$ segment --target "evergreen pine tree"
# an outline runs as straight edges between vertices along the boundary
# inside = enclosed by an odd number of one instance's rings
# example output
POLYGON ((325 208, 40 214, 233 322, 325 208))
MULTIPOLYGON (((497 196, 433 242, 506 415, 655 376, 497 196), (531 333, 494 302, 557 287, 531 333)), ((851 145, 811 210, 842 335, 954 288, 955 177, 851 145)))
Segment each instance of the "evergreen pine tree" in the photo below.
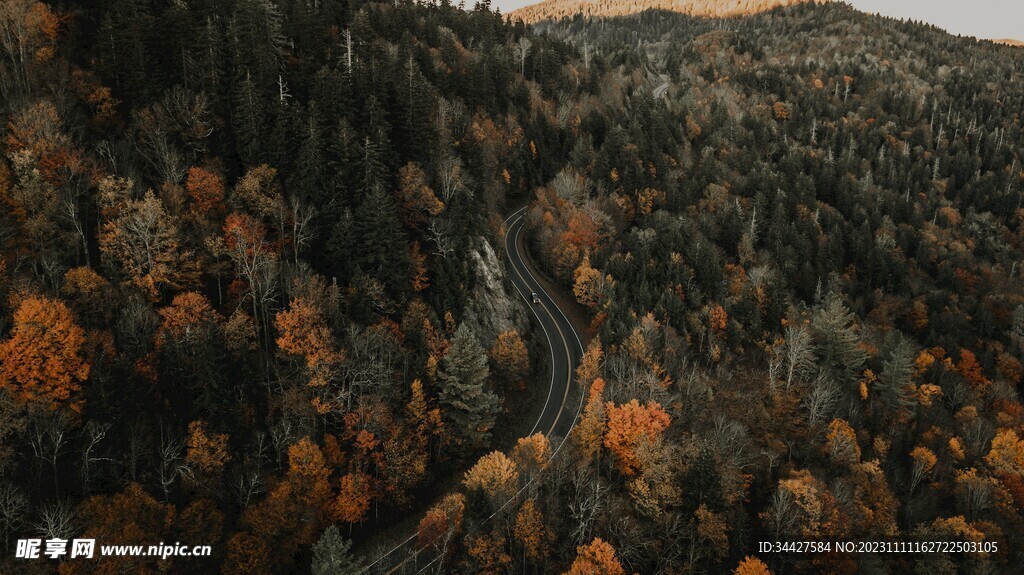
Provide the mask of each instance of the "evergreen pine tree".
POLYGON ((386 186, 387 170, 383 161, 381 149, 373 138, 367 137, 362 142, 358 176, 360 199, 364 199, 376 188, 386 186))
POLYGON ((343 281, 351 277, 354 271, 353 258, 356 251, 354 223, 352 212, 349 208, 345 207, 333 225, 326 245, 328 273, 333 277, 343 281))
POLYGON ((324 66, 319 70, 314 79, 310 95, 310 101, 316 103, 325 129, 337 125, 346 111, 350 109, 352 105, 350 78, 335 68, 324 66))
POLYGON ((260 136, 263 119, 262 100, 251 74, 245 73, 236 86, 234 101, 235 104, 232 109, 232 121, 235 137, 237 152, 244 166, 256 166, 259 162, 260 136))
POLYGON ((380 281, 396 296, 402 293, 409 275, 408 252, 404 229, 399 219, 396 205, 391 195, 380 185, 376 185, 363 201, 355 215, 358 248, 356 261, 364 272, 380 281))
POLYGON ((358 203, 355 186, 357 182, 362 183, 360 163, 362 152, 358 135, 347 119, 342 118, 338 122, 332 135, 329 147, 329 172, 331 180, 332 196, 330 204, 323 207, 329 212, 325 217, 338 213, 342 205, 353 206, 358 203))
POLYGON ((376 97, 371 95, 367 101, 366 120, 367 148, 371 148, 376 151, 376 156, 373 160, 380 166, 383 172, 380 179, 382 182, 384 174, 394 173, 397 168, 390 136, 391 126, 387 120, 387 112, 376 97))
POLYGON ((426 160, 433 145, 431 134, 431 111, 435 109, 435 99, 431 88, 410 53, 396 78, 396 89, 400 111, 397 128, 398 134, 396 141, 397 153, 418 162, 422 162, 426 160))
POLYGON ((813 315, 812 321, 817 352, 822 368, 841 381, 848 383, 855 381, 861 374, 866 361, 866 352, 860 346, 854 316, 834 291, 829 293, 813 315))
POLYGON ((895 332, 894 337, 898 340, 892 346, 887 358, 883 363, 875 386, 882 401, 891 409, 900 410, 905 409, 914 404, 914 399, 907 388, 912 382, 915 354, 911 343, 904 337, 895 332))
POLYGON ((718 464, 711 450, 705 447, 699 453, 687 470, 683 484, 693 507, 704 504, 713 509, 719 509, 722 505, 721 476, 718 464))
MULTIPOLYGON (((285 40, 281 30, 281 16, 276 5, 269 0, 241 0, 236 6, 229 25, 229 37, 232 42, 233 59, 238 68, 248 70, 261 90, 267 90, 277 82, 283 64, 285 40)), ((262 93, 265 98, 269 92, 262 93)))
POLYGON ((350 551, 352 543, 342 537, 337 526, 331 525, 324 531, 319 540, 312 548, 313 553, 312 570, 313 575, 355 575, 361 572, 362 566, 358 560, 352 556, 350 551))
POLYGON ((489 438, 499 407, 498 397, 486 388, 489 371, 486 352, 468 326, 464 322, 456 331, 449 351, 442 361, 440 401, 446 418, 450 420, 457 434, 471 450, 484 446, 489 438))
POLYGON ((301 143, 298 152, 292 185, 292 189, 295 195, 304 201, 311 202, 319 206, 324 205, 327 200, 327 192, 325 188, 325 171, 324 144, 320 128, 317 119, 317 110, 312 104, 308 111, 306 120, 301 127, 301 143))

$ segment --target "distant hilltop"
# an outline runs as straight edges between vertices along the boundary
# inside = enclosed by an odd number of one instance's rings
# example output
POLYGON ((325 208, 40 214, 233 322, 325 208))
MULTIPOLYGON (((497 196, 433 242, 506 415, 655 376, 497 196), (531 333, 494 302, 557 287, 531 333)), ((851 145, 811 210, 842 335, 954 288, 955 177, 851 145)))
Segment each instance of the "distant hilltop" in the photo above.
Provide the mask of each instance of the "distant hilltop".
POLYGON ((1017 40, 1013 39, 994 39, 993 42, 1006 45, 1019 47, 1024 46, 1024 41, 1017 40))
MULTIPOLYGON (((814 0, 545 0, 539 3, 518 9, 509 14, 512 18, 534 23, 545 20, 555 20, 580 14, 587 16, 604 17, 624 16, 650 10, 662 10, 706 17, 724 17, 739 16, 759 13, 778 7, 805 3, 814 0)), ((829 0, 816 0, 821 4, 829 0)))

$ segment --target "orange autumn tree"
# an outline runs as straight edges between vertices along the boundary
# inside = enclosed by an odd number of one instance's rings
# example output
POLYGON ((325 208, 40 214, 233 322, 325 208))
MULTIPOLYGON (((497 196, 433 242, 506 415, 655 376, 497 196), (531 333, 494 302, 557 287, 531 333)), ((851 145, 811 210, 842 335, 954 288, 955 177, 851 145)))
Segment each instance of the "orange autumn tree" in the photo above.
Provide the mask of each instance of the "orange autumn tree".
POLYGON ((635 398, 628 403, 618 406, 611 402, 607 403, 605 407, 608 423, 604 438, 604 446, 610 450, 615 457, 618 470, 624 475, 630 476, 635 474, 640 464, 636 451, 640 442, 645 440, 653 442, 658 440, 663 432, 670 425, 670 417, 658 403, 652 401, 642 406, 635 398))
POLYGON ((577 382, 582 388, 587 390, 588 396, 587 404, 575 436, 583 451, 591 458, 599 454, 605 430, 605 415, 603 401, 603 395, 605 383, 600 377, 602 367, 603 351, 600 344, 599 338, 594 338, 588 345, 580 364, 576 370, 576 376, 577 382))
POLYGON ((432 547, 438 550, 444 550, 454 537, 461 532, 465 509, 465 500, 463 494, 454 494, 445 497, 441 502, 431 508, 420 522, 417 529, 417 546, 421 549, 432 547))
POLYGON ((194 257, 194 252, 182 244, 178 221, 170 214, 162 201, 148 190, 140 200, 127 199, 104 207, 104 213, 112 216, 101 227, 99 240, 102 257, 115 265, 130 283, 138 287, 153 301, 158 301, 164 289, 179 289, 193 284, 199 276, 199 266, 194 257))
POLYGON ((603 398, 605 383, 603 379, 598 376, 592 383, 588 392, 588 399, 584 411, 573 436, 580 446, 582 454, 588 459, 592 459, 600 454, 602 444, 606 429, 606 415, 603 398))
POLYGON ((532 475, 542 469, 550 459, 552 455, 550 443, 546 435, 539 432, 531 436, 520 438, 512 451, 511 456, 518 469, 527 475, 532 475))
POLYGON ((228 541, 226 554, 221 573, 225 575, 271 575, 271 561, 268 543, 262 538, 245 531, 236 534, 228 541))
POLYGON ((40 296, 31 296, 22 301, 14 313, 10 337, 0 343, 0 386, 22 403, 43 406, 51 410, 65 404, 77 412, 81 407, 80 402, 70 400, 90 374, 90 365, 83 356, 85 332, 76 324, 71 312, 62 301, 40 296))
MULTIPOLYGON (((62 294, 67 297, 68 303, 74 310, 77 316, 88 322, 92 320, 109 319, 109 311, 112 307, 112 292, 110 283, 87 265, 70 269, 64 274, 64 284, 61 289, 62 294)), ((0 274, 4 270, 0 266, 0 274)))
POLYGON ((48 184, 57 185, 61 183, 61 171, 82 172, 84 167, 81 151, 75 147, 56 106, 50 101, 42 100, 11 115, 7 127, 6 143, 8 152, 13 160, 18 154, 24 158, 26 154, 38 161, 39 174, 48 184))
POLYGON ((443 422, 439 408, 431 406, 427 399, 421 380, 415 379, 410 386, 411 395, 405 411, 407 419, 415 434, 425 442, 429 436, 440 436, 443 430, 443 422))
POLYGON ((534 499, 529 499, 524 502, 516 516, 513 533, 517 541, 522 545, 525 557, 531 561, 538 562, 544 561, 551 552, 550 543, 553 538, 552 534, 545 525, 544 518, 537 506, 534 499))
POLYGON ((601 372, 603 352, 600 342, 598 338, 594 338, 588 345, 583 357, 576 371, 577 379, 578 384, 585 388, 597 379, 601 372))
POLYGON ((428 442, 425 437, 403 425, 389 425, 388 437, 384 440, 379 459, 378 496, 385 497, 400 507, 407 507, 413 502, 412 491, 425 478, 429 460, 428 442))
POLYGON ((468 491, 480 490, 490 497, 496 499, 505 496, 510 496, 514 493, 519 475, 515 462, 500 451, 495 451, 482 457, 470 470, 465 473, 463 482, 468 491))
POLYGON ((497 368, 497 372, 510 383, 521 385, 524 378, 529 371, 529 356, 523 340, 515 330, 508 330, 499 334, 489 354, 497 368))
POLYGON ((976 390, 983 393, 989 388, 991 382, 983 373, 981 366, 973 352, 962 348, 960 351, 960 360, 956 367, 957 370, 967 383, 976 390))
POLYGON ((61 15, 53 12, 45 3, 33 0, 8 0, 3 3, 3 9, 0 13, 0 22, 5 30, 5 48, 11 49, 12 77, 4 83, 31 84, 31 73, 35 68, 34 64, 45 64, 55 56, 56 44, 60 31, 61 15))
POLYGON ((918 446, 911 451, 910 455, 912 462, 912 469, 911 476, 910 491, 913 492, 923 479, 930 475, 938 462, 937 456, 929 449, 922 446, 918 446))
POLYGON ((226 464, 231 459, 228 449, 228 436, 224 434, 213 433, 209 432, 205 421, 197 420, 189 423, 188 430, 186 460, 197 483, 219 480, 226 464))
POLYGON ((849 465, 859 462, 861 454, 855 431, 845 420, 837 418, 830 423, 826 443, 826 450, 829 456, 836 464, 849 465))
POLYGON ((505 551, 506 539, 500 531, 496 530, 490 536, 486 535, 478 536, 467 541, 468 545, 467 553, 476 565, 475 574, 480 575, 503 575, 507 573, 513 559, 505 551))
POLYGON ((577 556, 566 575, 624 575, 625 571, 616 556, 615 550, 611 545, 599 538, 595 538, 590 544, 577 548, 577 556))
POLYGON ((172 344, 182 352, 190 355, 200 353, 204 350, 196 348, 208 346, 210 338, 215 332, 214 328, 221 320, 220 316, 213 308, 205 296, 196 292, 186 292, 176 296, 170 305, 160 310, 161 324, 156 335, 156 345, 158 349, 172 344))
POLYGON ((325 459, 320 448, 308 438, 304 438, 297 443, 289 447, 289 468, 287 478, 287 482, 291 489, 293 502, 302 505, 313 515, 319 514, 330 497, 331 491, 328 481, 330 473, 326 465, 325 459))
POLYGON ((610 275, 606 276, 602 275, 601 271, 592 266, 589 259, 589 255, 585 254, 583 259, 573 272, 573 294, 578 302, 590 308, 597 308, 604 298, 609 288, 614 284, 610 275))
POLYGON ((243 515, 243 523, 275 549, 274 560, 280 562, 288 561, 299 547, 311 543, 317 538, 330 517, 332 496, 329 479, 330 474, 321 449, 307 437, 289 447, 289 468, 286 476, 263 501, 247 509, 243 515))
POLYGON ((756 557, 750 556, 746 556, 739 564, 733 572, 733 575, 772 575, 766 564, 756 557))
MULTIPOLYGON (((187 382, 189 392, 193 394, 196 403, 209 413, 215 412, 218 404, 217 393, 222 360, 219 352, 223 335, 221 327, 222 318, 213 308, 205 296, 195 292, 187 292, 175 296, 170 305, 159 310, 161 322, 156 335, 156 349, 159 353, 164 374, 181 374, 183 381, 187 382)), ((168 388, 169 393, 180 393, 180 388, 168 388)))
MULTIPOLYGON (((287 354, 304 357, 306 370, 308 373, 308 385, 315 388, 324 388, 336 378, 336 373, 342 358, 340 353, 334 350, 333 344, 334 336, 320 309, 302 297, 296 297, 290 304, 288 309, 278 312, 275 317, 275 326, 280 334, 276 341, 280 350, 287 354)), ((324 413, 332 408, 330 403, 317 398, 314 402, 319 412, 324 413)))
POLYGON ((373 489, 371 477, 363 473, 355 472, 344 475, 339 482, 339 490, 334 505, 334 515, 339 521, 350 525, 363 521, 366 517, 373 499, 373 489))
POLYGON ((427 255, 422 252, 419 241, 413 241, 410 245, 410 256, 411 288, 416 292, 422 292, 430 286, 427 264, 427 255))
POLYGON ((1024 440, 1020 439, 1017 433, 1011 429, 1000 429, 992 440, 990 451, 985 458, 986 462, 998 475, 1024 477, 1024 440))

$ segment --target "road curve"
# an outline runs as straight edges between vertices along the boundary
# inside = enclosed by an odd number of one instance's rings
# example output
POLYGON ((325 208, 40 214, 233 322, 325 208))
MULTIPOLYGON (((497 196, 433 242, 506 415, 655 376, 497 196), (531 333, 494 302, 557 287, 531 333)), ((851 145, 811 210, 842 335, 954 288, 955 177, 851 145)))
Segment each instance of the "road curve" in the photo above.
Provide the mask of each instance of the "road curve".
MULTIPOLYGON (((564 312, 559 308, 535 276, 523 255, 524 241, 522 234, 525 223, 526 207, 522 207, 511 214, 505 221, 504 247, 510 280, 542 330, 550 353, 550 379, 544 405, 530 434, 541 432, 553 439, 565 438, 574 427, 582 406, 582 395, 576 398, 572 392, 575 372, 584 352, 582 340, 564 312), (532 293, 538 294, 541 303, 532 304, 532 293)), ((367 574, 395 575, 401 573, 423 573, 437 562, 438 557, 417 553, 415 547, 416 535, 414 534, 365 567, 361 573, 367 574)), ((517 499, 528 488, 528 483, 492 516, 517 499)), ((562 442, 558 441, 554 446, 553 458, 559 452, 562 442)))
POLYGON ((551 355, 551 380, 547 398, 536 423, 531 433, 542 432, 551 437, 565 437, 573 427, 578 413, 578 402, 570 405, 570 395, 575 377, 575 372, 584 352, 581 339, 568 319, 532 273, 523 256, 523 241, 522 232, 525 225, 525 207, 512 214, 506 222, 505 245, 507 263, 510 268, 512 283, 531 309, 546 337, 551 355), (540 304, 532 304, 530 296, 537 292, 540 304))

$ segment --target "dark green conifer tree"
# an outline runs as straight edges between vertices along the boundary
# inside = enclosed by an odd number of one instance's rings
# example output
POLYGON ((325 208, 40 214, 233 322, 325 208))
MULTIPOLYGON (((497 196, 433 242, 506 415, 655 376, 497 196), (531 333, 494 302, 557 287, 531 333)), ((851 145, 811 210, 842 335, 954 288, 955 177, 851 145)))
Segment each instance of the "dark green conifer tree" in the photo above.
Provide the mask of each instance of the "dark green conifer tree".
POLYGON ((355 213, 357 253, 356 260, 363 272, 383 283, 395 297, 404 292, 409 276, 408 248, 405 237, 405 232, 398 217, 396 205, 390 193, 386 192, 383 186, 375 185, 355 213))
POLYGON ((441 387, 440 396, 444 416, 452 423, 456 437, 470 450, 486 445, 500 407, 498 397, 488 389, 489 370, 486 352, 468 326, 464 322, 456 331, 448 353, 443 359, 440 374, 441 387))

